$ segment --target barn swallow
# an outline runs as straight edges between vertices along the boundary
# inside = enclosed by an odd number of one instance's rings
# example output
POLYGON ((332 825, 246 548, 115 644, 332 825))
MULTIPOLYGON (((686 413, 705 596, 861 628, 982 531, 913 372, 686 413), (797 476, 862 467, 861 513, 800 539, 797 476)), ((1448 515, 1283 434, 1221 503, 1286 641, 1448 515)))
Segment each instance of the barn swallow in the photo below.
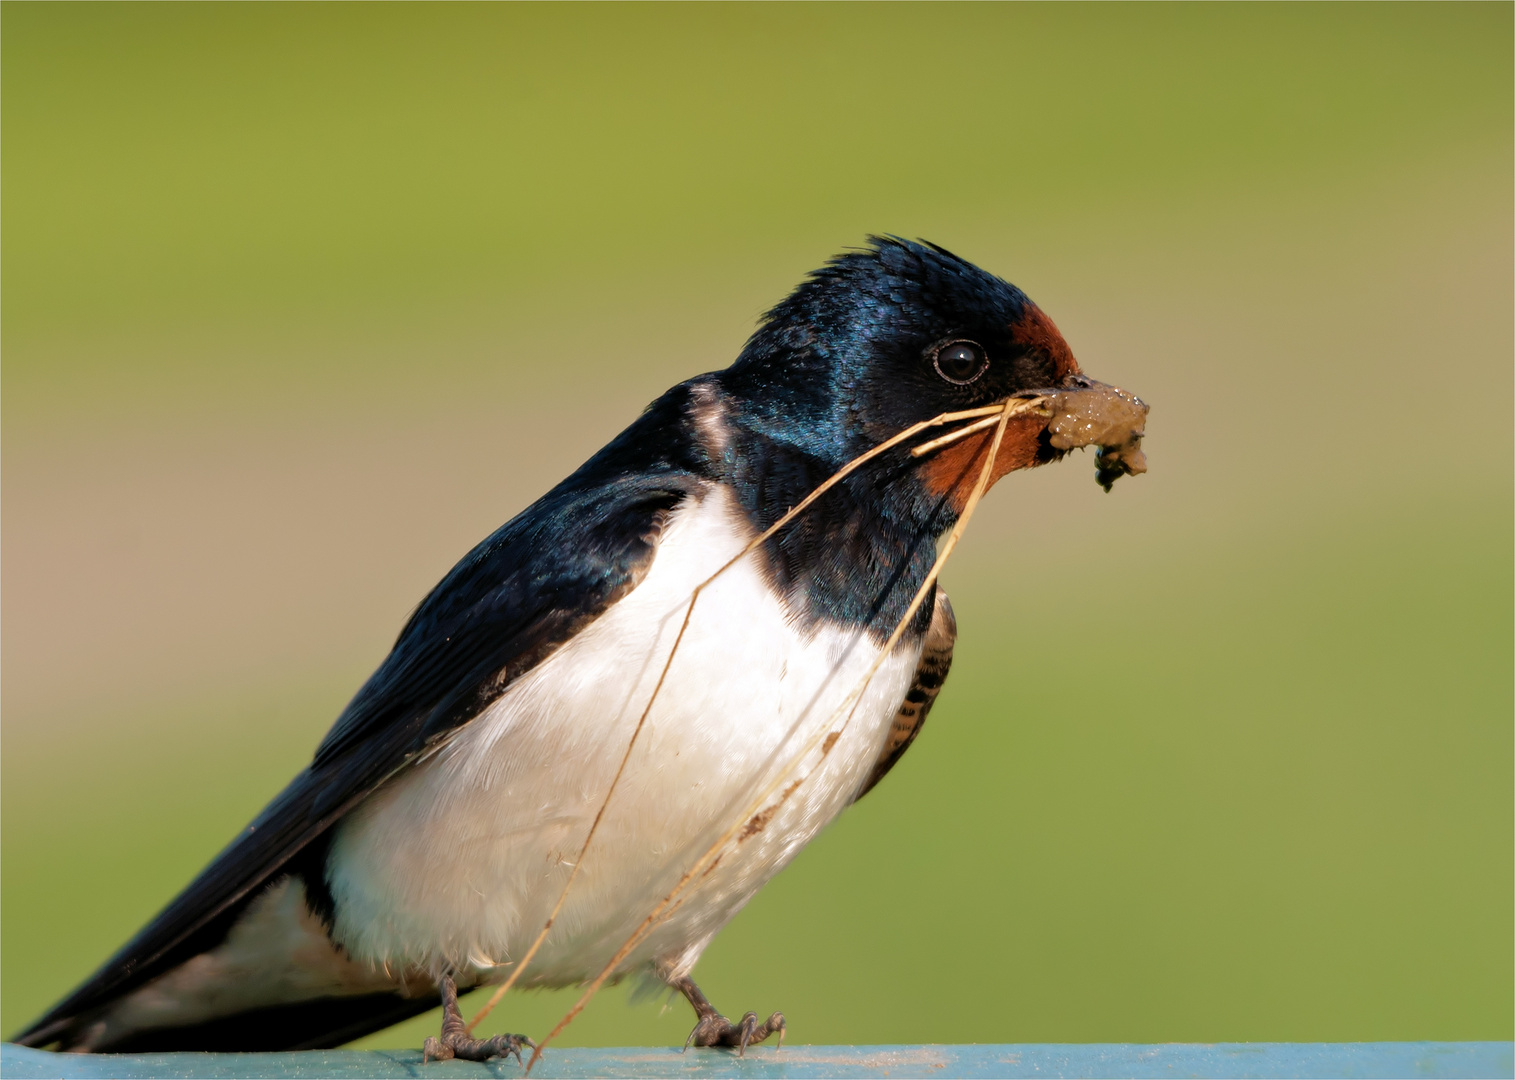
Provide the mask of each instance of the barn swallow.
MULTIPOLYGON (((648 976, 680 991, 697 1011, 692 1043, 744 1048, 785 1030, 783 1014, 729 1021, 702 994, 690 973, 715 934, 820 830, 881 781, 915 740, 950 668, 956 629, 951 605, 932 577, 938 543, 964 512, 978 467, 993 450, 992 478, 1056 460, 1078 441, 1075 421, 1028 409, 990 442, 988 431, 926 455, 903 443, 869 460, 747 555, 742 550, 847 463, 917 423, 942 414, 1092 387, 1054 323, 1019 289, 935 245, 880 236, 827 262, 766 315, 732 366, 676 384, 578 470, 468 553, 416 608, 386 658, 335 721, 308 765, 167 907, 89 979, 16 1038, 20 1044, 76 1051, 278 1050, 335 1047, 443 1003, 444 1023, 427 1056, 485 1059, 532 1045, 523 1035, 471 1039, 458 1012, 457 991, 502 982, 551 913, 571 872, 578 876, 519 986, 562 987, 595 979, 759 791, 782 792, 742 827, 611 974, 648 976), (869 671, 840 735, 825 729, 869 671), (600 812, 599 830, 576 872, 573 863, 600 812), (781 786, 808 754, 805 783, 781 786)), ((1134 433, 1100 462, 1100 481, 1140 468, 1134 433)))

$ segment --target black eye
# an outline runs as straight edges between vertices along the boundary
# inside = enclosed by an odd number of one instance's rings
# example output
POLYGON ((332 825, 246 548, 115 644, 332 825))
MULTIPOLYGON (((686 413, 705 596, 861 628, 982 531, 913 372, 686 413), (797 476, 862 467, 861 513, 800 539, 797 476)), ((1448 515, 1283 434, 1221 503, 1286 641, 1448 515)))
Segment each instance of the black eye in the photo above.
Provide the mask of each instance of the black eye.
POLYGON ((937 371, 944 379, 955 384, 966 385, 978 379, 988 367, 988 360, 983 348, 975 342, 964 340, 950 341, 939 347, 935 353, 934 362, 937 371))

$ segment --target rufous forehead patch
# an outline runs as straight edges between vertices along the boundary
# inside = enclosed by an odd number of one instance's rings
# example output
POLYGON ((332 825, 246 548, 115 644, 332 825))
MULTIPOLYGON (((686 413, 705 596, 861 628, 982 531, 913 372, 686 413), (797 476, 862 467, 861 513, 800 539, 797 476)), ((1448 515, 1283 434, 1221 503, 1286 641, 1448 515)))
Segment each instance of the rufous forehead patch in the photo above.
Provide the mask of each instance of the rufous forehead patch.
POLYGON ((1039 349, 1051 358, 1054 364, 1056 378, 1060 381, 1071 375, 1080 374, 1081 370, 1070 348, 1053 321, 1035 303, 1029 303, 1022 317, 1010 326, 1011 335, 1016 344, 1029 348, 1039 349))

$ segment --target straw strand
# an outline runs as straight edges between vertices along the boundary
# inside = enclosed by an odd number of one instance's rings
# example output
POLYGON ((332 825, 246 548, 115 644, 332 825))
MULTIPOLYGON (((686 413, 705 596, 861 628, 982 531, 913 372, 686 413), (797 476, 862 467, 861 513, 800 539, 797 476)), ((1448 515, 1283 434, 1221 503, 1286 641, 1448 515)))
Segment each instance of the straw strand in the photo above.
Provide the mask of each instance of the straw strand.
MULTIPOLYGON (((830 722, 817 731, 794 761, 799 763, 824 739, 844 731, 878 669, 905 632, 957 544, 986 488, 1010 418, 1041 402, 1010 399, 997 406, 971 411, 973 415, 991 420, 995 428, 988 453, 961 512, 921 586, 861 682, 832 715, 848 710, 839 729, 829 733, 830 722)), ((647 936, 682 904, 681 892, 788 777, 783 771, 721 837, 690 868, 619 949, 556 1027, 536 1046, 525 1070, 528 1075, 547 1045, 573 1021, 620 964, 647 936)), ((763 541, 837 481, 865 461, 923 429, 951 419, 967 418, 962 413, 945 415, 913 426, 847 465, 694 591, 680 631, 680 639, 701 588, 763 541)), ((982 420, 967 427, 979 431, 989 426, 982 420)), ((959 428, 951 442, 972 432, 959 428)), ((814 773, 814 768, 797 782, 801 783, 814 773)))
POLYGON ((468 1024, 466 1030, 471 1034, 479 1023, 488 1016, 520 978, 546 939, 584 862, 584 858, 619 782, 689 624, 695 604, 703 590, 718 577, 778 532, 832 487, 865 463, 922 431, 958 420, 992 416, 1004 411, 1005 406, 997 405, 940 414, 932 419, 915 424, 848 462, 701 583, 693 590, 677 635, 650 697, 638 720, 616 773, 586 836, 563 887, 544 925, 519 963, 468 1024))

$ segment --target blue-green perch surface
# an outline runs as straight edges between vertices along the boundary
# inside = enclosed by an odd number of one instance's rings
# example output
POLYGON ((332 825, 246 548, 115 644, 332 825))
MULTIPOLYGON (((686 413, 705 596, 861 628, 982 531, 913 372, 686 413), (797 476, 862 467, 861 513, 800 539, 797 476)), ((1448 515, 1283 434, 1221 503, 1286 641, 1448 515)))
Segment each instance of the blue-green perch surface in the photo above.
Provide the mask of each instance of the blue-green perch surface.
MULTIPOLYGON (((706 1077, 797 1078, 863 1077, 1004 1078, 1029 1077, 1165 1077, 1261 1078, 1400 1077, 1510 1078, 1515 1075, 1515 1044, 1508 1042, 1384 1042, 1372 1043, 1065 1044, 866 1046, 794 1046, 781 1049, 755 1048, 743 1060, 726 1051, 653 1048, 550 1049, 531 1075, 541 1079, 594 1077, 706 1077)), ((7 1080, 38 1078, 356 1078, 425 1077, 429 1080, 521 1076, 515 1061, 421 1063, 418 1051, 327 1051, 251 1054, 60 1055, 8 1045, 0 1053, 0 1074, 7 1080)))

